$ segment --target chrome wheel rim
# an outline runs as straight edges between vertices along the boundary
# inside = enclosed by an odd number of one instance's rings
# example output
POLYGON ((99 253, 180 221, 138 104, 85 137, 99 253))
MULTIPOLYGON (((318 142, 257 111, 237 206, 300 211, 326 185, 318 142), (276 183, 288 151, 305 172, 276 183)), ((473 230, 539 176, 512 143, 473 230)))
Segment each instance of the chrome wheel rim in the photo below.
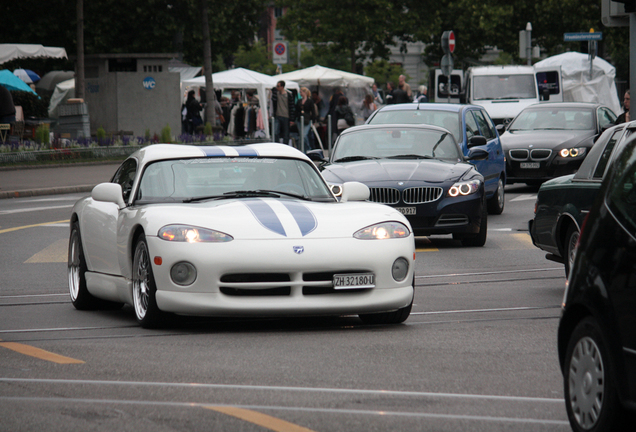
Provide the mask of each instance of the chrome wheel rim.
POLYGON ((79 241, 79 236, 75 230, 71 235, 71 240, 69 245, 68 266, 68 283, 71 299, 74 302, 77 298, 79 293, 80 277, 80 269, 79 250, 80 246, 79 241))
POLYGON ((498 205, 500 209, 503 208, 504 204, 504 186, 503 182, 500 178, 499 180, 498 187, 497 195, 498 193, 498 205))
POLYGON ((148 309, 149 295, 149 255, 145 243, 140 243, 136 249, 134 262, 135 266, 133 276, 133 299, 136 316, 140 321, 144 318, 148 309))
POLYGON ((574 261, 576 251, 576 247, 578 240, 579 236, 579 232, 575 232, 570 236, 568 244, 568 257, 567 255, 569 267, 572 268, 574 261))
POLYGON ((568 375, 570 406, 578 424, 584 429, 592 429, 598 421, 603 405, 605 376, 602 355, 595 341, 589 337, 584 337, 578 341, 572 353, 568 375))

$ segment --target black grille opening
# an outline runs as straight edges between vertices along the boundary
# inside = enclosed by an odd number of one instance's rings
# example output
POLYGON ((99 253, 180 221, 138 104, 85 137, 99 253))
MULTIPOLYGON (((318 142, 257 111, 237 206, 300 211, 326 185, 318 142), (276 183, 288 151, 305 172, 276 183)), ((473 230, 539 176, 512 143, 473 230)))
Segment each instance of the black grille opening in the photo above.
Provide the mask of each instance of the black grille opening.
POLYGON ((341 289, 337 290, 332 287, 322 287, 304 286, 302 292, 303 295, 311 296, 312 295, 324 295, 328 294, 349 295, 358 295, 362 294, 371 290, 372 289, 341 289))
POLYGON ((289 296, 291 293, 291 287, 286 286, 284 287, 278 287, 262 289, 245 289, 226 287, 221 287, 220 289, 221 293, 230 296, 250 297, 275 296, 289 296))
POLYGON ((275 282, 288 282, 291 280, 289 275, 285 273, 243 273, 239 274, 229 274, 221 276, 221 283, 252 283, 275 282))

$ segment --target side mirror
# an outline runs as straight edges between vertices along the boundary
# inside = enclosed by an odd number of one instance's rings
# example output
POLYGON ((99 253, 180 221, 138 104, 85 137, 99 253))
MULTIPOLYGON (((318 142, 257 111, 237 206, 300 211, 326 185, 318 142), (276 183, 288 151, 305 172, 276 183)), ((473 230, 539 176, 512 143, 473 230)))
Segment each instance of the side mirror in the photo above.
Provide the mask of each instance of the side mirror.
POLYGON ((364 201, 368 199, 370 195, 370 191, 368 187, 364 184, 359 182, 345 182, 341 187, 341 193, 340 202, 355 201, 364 201))
POLYGON ((91 196, 94 200, 104 202, 110 202, 116 204, 120 210, 126 206, 123 198, 122 189, 121 185, 117 183, 102 183, 95 186, 91 192, 91 196))
POLYGON ((327 161, 325 157, 324 156, 323 150, 319 149, 315 149, 306 152, 307 156, 314 162, 325 162, 327 161))
POLYGON ((500 135, 504 133, 506 129, 506 125, 502 124, 497 124, 495 127, 498 132, 500 135))
POLYGON ((476 146, 483 146, 487 144, 487 140, 484 136, 476 135, 471 137, 468 141, 467 146, 469 149, 476 146))
POLYGON ((472 161, 478 161, 485 160, 489 157, 489 152, 483 149, 475 148, 471 148, 468 153, 467 160, 472 161))

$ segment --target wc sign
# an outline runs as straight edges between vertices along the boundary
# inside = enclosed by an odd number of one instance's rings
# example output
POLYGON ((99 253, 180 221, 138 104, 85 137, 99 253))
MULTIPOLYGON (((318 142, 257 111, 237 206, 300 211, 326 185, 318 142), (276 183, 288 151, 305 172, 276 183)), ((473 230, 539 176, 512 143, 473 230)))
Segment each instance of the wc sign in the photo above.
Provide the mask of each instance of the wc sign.
POLYGON ((154 89, 156 85, 156 81, 151 77, 146 77, 143 81, 143 85, 145 89, 150 90, 154 89))

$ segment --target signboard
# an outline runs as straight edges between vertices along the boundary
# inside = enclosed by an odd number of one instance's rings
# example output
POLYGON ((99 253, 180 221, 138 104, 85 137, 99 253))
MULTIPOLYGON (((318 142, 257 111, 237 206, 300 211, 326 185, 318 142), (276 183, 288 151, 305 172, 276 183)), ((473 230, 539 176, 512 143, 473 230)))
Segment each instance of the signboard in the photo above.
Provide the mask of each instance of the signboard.
POLYGON ((587 33, 564 33, 564 41, 567 42, 592 41, 597 41, 602 40, 602 32, 591 32, 587 33))
POLYGON ((143 85, 145 89, 150 90, 154 89, 156 85, 156 81, 151 77, 146 77, 143 81, 143 85))
POLYGON ((454 67, 454 62, 453 58, 451 54, 445 54, 442 58, 440 66, 442 71, 445 76, 450 76, 452 71, 454 67))
POLYGON ((447 31, 443 32, 441 39, 441 43, 442 49, 445 54, 453 53, 455 48, 455 38, 454 33, 451 29, 451 31, 447 31))
POLYGON ((273 43, 272 60, 274 64, 287 64, 288 52, 288 41, 276 41, 273 43))

